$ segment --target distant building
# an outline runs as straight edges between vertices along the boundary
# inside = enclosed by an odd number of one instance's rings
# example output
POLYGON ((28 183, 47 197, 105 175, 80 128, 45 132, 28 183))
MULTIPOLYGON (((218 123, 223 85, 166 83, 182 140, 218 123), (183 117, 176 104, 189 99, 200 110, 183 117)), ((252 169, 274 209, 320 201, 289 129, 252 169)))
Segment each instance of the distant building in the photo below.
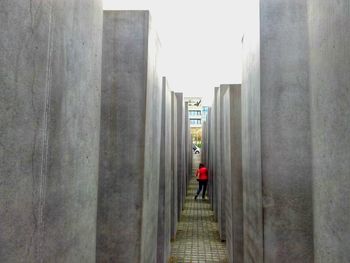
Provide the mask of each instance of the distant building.
POLYGON ((202 98, 200 97, 185 97, 185 102, 188 102, 188 107, 191 132, 193 140, 193 143, 200 147, 201 147, 202 139, 202 124, 203 120, 206 120, 207 115, 208 111, 208 107, 203 107, 202 104, 202 98))
POLYGON ((203 111, 202 102, 202 98, 200 97, 185 97, 185 102, 188 102, 188 106, 190 123, 190 127, 193 128, 201 128, 202 126, 202 109, 203 111))

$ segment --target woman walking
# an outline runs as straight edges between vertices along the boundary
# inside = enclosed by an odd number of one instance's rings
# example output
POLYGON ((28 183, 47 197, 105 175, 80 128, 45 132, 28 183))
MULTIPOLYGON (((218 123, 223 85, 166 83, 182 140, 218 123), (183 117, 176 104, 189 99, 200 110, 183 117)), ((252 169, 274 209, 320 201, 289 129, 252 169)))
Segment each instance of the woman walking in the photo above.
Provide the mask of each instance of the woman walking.
POLYGON ((202 199, 206 198, 205 197, 205 194, 207 186, 208 178, 208 169, 203 165, 205 164, 200 163, 199 165, 199 169, 197 169, 196 173, 197 181, 199 182, 199 186, 196 194, 194 199, 197 199, 198 196, 202 190, 203 189, 202 195, 202 199))

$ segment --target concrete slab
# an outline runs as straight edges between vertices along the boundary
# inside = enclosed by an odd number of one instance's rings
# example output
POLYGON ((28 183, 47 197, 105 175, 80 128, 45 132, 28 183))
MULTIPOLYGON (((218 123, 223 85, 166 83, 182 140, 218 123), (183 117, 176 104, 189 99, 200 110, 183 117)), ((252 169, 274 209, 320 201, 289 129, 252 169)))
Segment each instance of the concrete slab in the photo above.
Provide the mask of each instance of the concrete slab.
POLYGON ((170 256, 171 224, 171 205, 172 183, 172 171, 171 167, 172 161, 171 135, 172 131, 171 120, 171 92, 167 84, 167 79, 163 76, 162 83, 162 112, 161 121, 160 166, 159 189, 158 231, 157 252, 157 262, 167 263, 170 256))
POLYGON ((183 93, 176 93, 177 109, 177 157, 177 165, 178 179, 177 177, 178 183, 178 221, 180 218, 183 207, 185 196, 184 186, 185 182, 184 177, 186 169, 185 166, 185 122, 184 124, 185 116, 185 107, 183 93))
POLYGON ((217 221, 218 219, 218 189, 218 182, 217 178, 218 170, 218 164, 216 160, 218 152, 217 141, 218 136, 217 135, 218 117, 217 119, 218 111, 218 106, 219 108, 217 101, 219 89, 219 87, 215 87, 214 90, 214 98, 212 115, 213 125, 212 129, 213 129, 212 139, 213 151, 213 169, 212 173, 213 197, 213 206, 214 214, 216 218, 217 221))
POLYGON ((318 1, 310 0, 308 4, 310 43, 310 78, 312 105, 313 173, 314 234, 315 261, 320 263, 331 262, 337 263, 344 262, 350 262, 350 208, 349 204, 350 196, 350 179, 349 175, 350 167, 350 124, 349 120, 350 112, 350 77, 349 73, 350 67, 350 28, 349 1, 343 0, 334 2, 324 0, 318 1))
POLYGON ((161 81, 157 72, 159 42, 150 20, 150 14, 146 11, 104 11, 104 17, 102 83, 102 98, 99 183, 97 240, 97 262, 156 262, 157 233, 159 190, 159 184, 161 129, 161 81))
POLYGON ((87 4, 65 0, 60 1, 56 0, 45 3, 41 1, 15 1, 5 0, 0 2, 0 85, 1 89, 0 104, 0 253, 2 262, 95 262, 96 206, 98 166, 100 89, 101 72, 102 6, 101 1, 90 0, 87 4))
POLYGON ((310 96, 308 82, 308 57, 307 2, 297 0, 287 1, 280 1, 268 0, 260 2, 253 0, 251 6, 248 29, 244 37, 243 90, 242 104, 243 108, 243 167, 245 223, 244 227, 245 245, 245 257, 249 258, 254 262, 313 262, 312 189, 312 166, 310 126, 310 96))
POLYGON ((217 112, 216 116, 217 120, 216 133, 216 146, 217 152, 215 160, 216 164, 217 164, 216 169, 216 175, 215 179, 217 183, 217 187, 216 189, 218 197, 217 199, 218 219, 219 231, 221 240, 225 240, 226 236, 225 221, 226 223, 225 214, 226 188, 226 178, 223 172, 224 162, 224 157, 225 153, 223 150, 223 145, 226 143, 223 138, 223 118, 224 114, 223 107, 223 97, 225 93, 229 87, 229 85, 220 85, 217 94, 217 112))
POLYGON ((178 170, 177 139, 177 100, 175 92, 171 92, 171 139, 172 155, 171 160, 172 178, 171 211, 171 239, 174 240, 176 236, 176 231, 178 219, 178 170))
POLYGON ((241 136, 241 85, 228 85, 228 88, 224 95, 222 102, 223 118, 222 137, 224 142, 223 146, 223 174, 225 177, 225 184, 226 188, 225 193, 225 217, 226 221, 225 225, 226 233, 226 246, 228 251, 228 255, 229 262, 243 263, 243 208, 243 191, 242 168, 242 157, 241 153, 242 149, 241 136))

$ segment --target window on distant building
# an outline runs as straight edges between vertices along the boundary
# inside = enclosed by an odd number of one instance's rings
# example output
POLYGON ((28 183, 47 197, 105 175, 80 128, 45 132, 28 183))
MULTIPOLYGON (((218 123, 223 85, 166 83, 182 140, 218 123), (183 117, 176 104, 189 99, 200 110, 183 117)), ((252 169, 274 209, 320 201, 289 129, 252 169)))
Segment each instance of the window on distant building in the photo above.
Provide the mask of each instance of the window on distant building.
POLYGON ((191 125, 201 125, 201 123, 202 123, 200 119, 191 119, 190 121, 191 125))
POLYGON ((202 115, 202 111, 200 110, 190 110, 189 113, 190 116, 201 116, 202 115))

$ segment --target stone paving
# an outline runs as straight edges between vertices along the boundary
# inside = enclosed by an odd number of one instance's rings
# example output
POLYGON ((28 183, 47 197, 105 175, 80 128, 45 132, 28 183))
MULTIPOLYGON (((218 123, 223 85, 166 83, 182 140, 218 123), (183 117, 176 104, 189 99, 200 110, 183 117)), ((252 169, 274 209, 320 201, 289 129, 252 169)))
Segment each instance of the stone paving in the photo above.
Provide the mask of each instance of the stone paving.
MULTIPOLYGON (((225 243, 220 241, 219 233, 217 224, 214 219, 214 215, 209 202, 208 199, 202 200, 202 194, 195 201, 194 198, 197 187, 197 181, 193 176, 188 189, 184 207, 177 229, 176 240, 172 244, 170 263, 183 263, 188 262, 192 263, 213 262, 227 262, 227 253, 225 243)), ((194 160, 194 165, 198 164, 198 160, 194 160)))

